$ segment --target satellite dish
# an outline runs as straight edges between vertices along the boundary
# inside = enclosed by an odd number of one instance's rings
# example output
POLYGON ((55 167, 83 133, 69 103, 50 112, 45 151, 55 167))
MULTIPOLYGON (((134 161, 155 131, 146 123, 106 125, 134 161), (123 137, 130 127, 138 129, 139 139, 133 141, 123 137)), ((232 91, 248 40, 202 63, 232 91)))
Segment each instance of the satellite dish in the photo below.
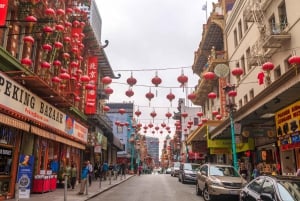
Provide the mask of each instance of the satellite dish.
POLYGON ((214 73, 220 78, 224 78, 224 77, 228 76, 229 73, 229 69, 228 65, 224 64, 220 64, 216 65, 216 66, 214 70, 214 73))

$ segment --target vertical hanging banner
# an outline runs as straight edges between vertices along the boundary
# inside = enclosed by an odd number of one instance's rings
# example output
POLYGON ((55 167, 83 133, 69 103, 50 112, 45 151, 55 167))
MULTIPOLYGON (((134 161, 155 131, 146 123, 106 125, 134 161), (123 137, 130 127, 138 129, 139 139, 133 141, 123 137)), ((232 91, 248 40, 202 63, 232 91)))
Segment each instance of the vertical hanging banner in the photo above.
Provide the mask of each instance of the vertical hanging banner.
POLYGON ((4 26, 6 24, 7 10, 8 4, 8 0, 0 0, 0 14, 1 12, 0 17, 0 26, 4 26))
POLYGON ((88 114, 95 114, 96 112, 96 105, 97 107, 96 100, 97 94, 96 89, 98 77, 98 58, 95 56, 91 56, 88 60, 88 68, 87 70, 89 78, 90 76, 90 80, 89 84, 94 85, 94 88, 92 89, 86 90, 86 98, 85 113, 88 114))

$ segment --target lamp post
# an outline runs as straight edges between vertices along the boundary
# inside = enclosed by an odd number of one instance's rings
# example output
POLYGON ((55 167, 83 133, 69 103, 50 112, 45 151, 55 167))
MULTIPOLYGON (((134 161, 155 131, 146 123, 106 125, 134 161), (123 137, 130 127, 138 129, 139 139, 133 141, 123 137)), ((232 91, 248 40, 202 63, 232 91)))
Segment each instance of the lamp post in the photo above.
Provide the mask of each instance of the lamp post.
POLYGON ((231 135, 232 141, 232 151, 233 165, 236 170, 238 170, 237 154, 236 149, 235 132, 234 127, 233 112, 237 111, 236 110, 235 97, 237 93, 236 93, 235 89, 235 85, 227 85, 222 89, 225 91, 226 97, 226 108, 228 109, 230 120, 231 135))

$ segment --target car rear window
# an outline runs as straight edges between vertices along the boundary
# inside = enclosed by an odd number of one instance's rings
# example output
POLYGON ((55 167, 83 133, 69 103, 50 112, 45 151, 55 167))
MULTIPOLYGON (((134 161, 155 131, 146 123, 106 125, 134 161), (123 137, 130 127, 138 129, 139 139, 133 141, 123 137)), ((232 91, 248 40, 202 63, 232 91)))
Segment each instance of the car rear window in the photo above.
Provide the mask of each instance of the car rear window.
POLYGON ((283 201, 291 200, 300 200, 300 184, 299 180, 295 181, 291 180, 282 180, 277 182, 278 185, 279 193, 283 201), (293 197, 293 199, 290 198, 293 197))
POLYGON ((232 167, 224 166, 210 166, 210 170, 209 168, 210 175, 217 176, 225 176, 236 177, 240 177, 240 176, 236 170, 232 167))

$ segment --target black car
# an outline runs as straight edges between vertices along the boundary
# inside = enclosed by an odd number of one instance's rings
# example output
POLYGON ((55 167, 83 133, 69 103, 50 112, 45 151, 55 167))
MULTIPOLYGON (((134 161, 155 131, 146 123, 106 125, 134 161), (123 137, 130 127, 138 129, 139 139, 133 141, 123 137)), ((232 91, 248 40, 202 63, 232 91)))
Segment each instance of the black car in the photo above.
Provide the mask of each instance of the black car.
POLYGON ((201 164, 191 163, 181 163, 180 166, 178 176, 178 181, 183 183, 183 184, 187 182, 194 183, 196 183, 196 176, 198 169, 199 171, 200 165, 201 164))
POLYGON ((254 201, 258 200, 265 201, 300 201, 300 178, 293 176, 259 176, 250 182, 241 190, 240 195, 240 201, 254 201))

